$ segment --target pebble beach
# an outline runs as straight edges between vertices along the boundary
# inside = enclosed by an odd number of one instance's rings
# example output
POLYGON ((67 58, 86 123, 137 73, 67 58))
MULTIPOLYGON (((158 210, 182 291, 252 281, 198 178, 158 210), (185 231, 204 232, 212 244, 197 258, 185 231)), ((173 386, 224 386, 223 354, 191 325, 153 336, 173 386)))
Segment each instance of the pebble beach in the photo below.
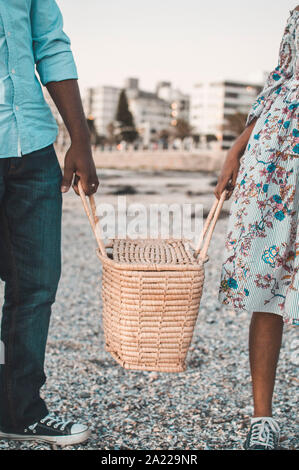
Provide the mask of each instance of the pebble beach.
MULTIPOLYGON (((159 449, 170 450, 241 450, 244 441, 252 412, 251 388, 248 359, 248 330, 250 316, 247 312, 238 313, 219 304, 217 297, 229 203, 225 203, 222 215, 217 224, 209 251, 210 260, 206 265, 206 279, 197 323, 187 362, 187 371, 177 374, 123 370, 105 350, 101 314, 101 266, 96 253, 96 245, 80 200, 71 190, 64 196, 63 211, 63 270, 56 301, 53 310, 46 357, 47 382, 42 391, 50 410, 66 418, 90 424, 92 438, 84 444, 66 448, 93 450, 97 449, 116 450, 130 449, 139 450, 159 449)), ((196 202, 202 204, 205 216, 212 203, 216 174, 196 172, 164 172, 107 170, 100 173, 102 184, 96 196, 96 202, 110 202, 120 194, 128 194, 128 200, 147 203, 156 202, 196 202)), ((274 415, 281 423, 283 447, 289 449, 299 449, 299 438, 297 417, 298 399, 298 330, 286 324, 278 369, 274 400, 274 415)), ((10 442, 0 440, 0 450, 46 450, 51 448, 47 444, 10 442)), ((0 294, 2 299, 3 287, 1 283, 0 294)))

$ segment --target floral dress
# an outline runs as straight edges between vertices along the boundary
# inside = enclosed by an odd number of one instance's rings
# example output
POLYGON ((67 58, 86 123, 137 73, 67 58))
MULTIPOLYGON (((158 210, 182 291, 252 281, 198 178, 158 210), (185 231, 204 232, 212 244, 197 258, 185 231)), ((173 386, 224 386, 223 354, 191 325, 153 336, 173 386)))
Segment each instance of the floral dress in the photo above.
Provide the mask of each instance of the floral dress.
POLYGON ((284 316, 284 321, 299 325, 299 246, 298 223, 299 201, 299 130, 298 126, 299 42, 299 11, 291 10, 280 46, 278 66, 269 75, 263 89, 252 106, 247 118, 247 125, 255 118, 257 119, 246 149, 240 161, 240 168, 232 199, 219 296, 220 301, 240 310, 275 313, 284 316))

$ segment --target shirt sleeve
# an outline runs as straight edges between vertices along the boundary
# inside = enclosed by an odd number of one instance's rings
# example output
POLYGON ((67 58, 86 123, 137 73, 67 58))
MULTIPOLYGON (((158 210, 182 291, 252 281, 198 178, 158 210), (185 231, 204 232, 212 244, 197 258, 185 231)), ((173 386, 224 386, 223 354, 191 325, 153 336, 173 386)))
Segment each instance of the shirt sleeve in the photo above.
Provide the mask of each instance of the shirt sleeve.
POLYGON ((294 72, 294 65, 296 58, 296 54, 294 40, 289 20, 288 21, 280 45, 278 63, 277 67, 268 74, 265 84, 263 88, 252 105, 249 111, 246 122, 246 126, 251 123, 254 118, 258 118, 261 114, 265 107, 266 103, 272 104, 270 99, 271 95, 279 94, 282 85, 294 72))
POLYGON ((70 46, 70 40, 63 30, 63 19, 59 8, 55 0, 32 0, 30 13, 32 33, 33 47, 34 57, 38 74, 43 85, 45 85, 49 82, 54 81, 59 81, 78 78, 77 69, 70 46))

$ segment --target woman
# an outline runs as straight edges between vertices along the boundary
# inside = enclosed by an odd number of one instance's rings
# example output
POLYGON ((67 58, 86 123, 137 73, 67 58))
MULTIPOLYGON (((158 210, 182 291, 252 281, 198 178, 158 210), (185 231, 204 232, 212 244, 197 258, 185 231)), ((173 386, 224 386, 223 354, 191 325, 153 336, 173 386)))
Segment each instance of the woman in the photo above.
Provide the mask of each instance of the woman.
POLYGON ((272 416, 272 398, 284 322, 299 325, 299 298, 298 263, 299 247, 298 224, 299 190, 299 132, 298 128, 299 36, 299 5, 290 13, 280 46, 278 66, 269 74, 264 88, 255 101, 248 115, 245 129, 235 142, 229 151, 215 190, 218 199, 223 190, 227 189, 227 199, 233 194, 219 296, 220 301, 236 309, 253 312, 251 321, 249 337, 250 361, 253 388, 254 414, 244 447, 248 449, 272 450, 279 447, 279 424, 272 416))

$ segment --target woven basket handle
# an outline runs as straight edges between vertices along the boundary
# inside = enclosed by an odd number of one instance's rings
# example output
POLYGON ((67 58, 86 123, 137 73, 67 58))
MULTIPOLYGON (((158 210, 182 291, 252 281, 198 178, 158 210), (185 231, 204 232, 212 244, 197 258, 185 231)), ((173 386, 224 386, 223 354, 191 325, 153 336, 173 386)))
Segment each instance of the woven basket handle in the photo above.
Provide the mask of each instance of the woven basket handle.
POLYGON ((79 192, 83 205, 84 209, 89 220, 91 227, 93 231, 100 251, 102 255, 107 257, 106 249, 102 238, 100 225, 99 223, 99 219, 96 215, 96 206, 93 194, 88 197, 89 201, 89 205, 85 194, 80 181, 79 180, 78 185, 79 192))
POLYGON ((214 229, 219 216, 223 205, 226 198, 227 192, 228 191, 224 190, 219 200, 216 198, 206 220, 199 240, 194 254, 198 255, 199 253, 199 257, 203 260, 207 258, 207 253, 210 243, 214 229), (202 245, 203 242, 203 247, 202 245))

